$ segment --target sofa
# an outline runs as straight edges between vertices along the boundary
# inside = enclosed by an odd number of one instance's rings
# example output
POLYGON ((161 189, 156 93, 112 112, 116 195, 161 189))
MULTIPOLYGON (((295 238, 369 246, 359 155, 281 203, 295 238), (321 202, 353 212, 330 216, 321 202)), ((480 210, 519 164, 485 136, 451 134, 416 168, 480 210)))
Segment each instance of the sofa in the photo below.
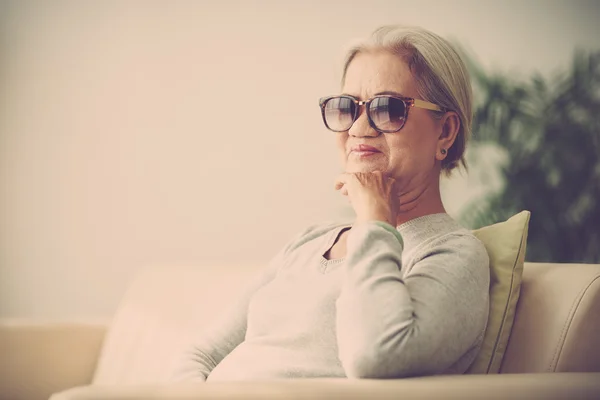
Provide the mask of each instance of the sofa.
POLYGON ((67 322, 5 321, 0 322, 0 399, 29 400, 106 399, 190 399, 194 398, 271 399, 427 398, 446 399, 462 398, 559 399, 600 399, 600 264, 576 264, 525 263, 514 321, 498 374, 471 374, 383 380, 317 379, 276 380, 267 382, 171 383, 169 378, 179 357, 193 339, 194 335, 210 322, 234 298, 235 294, 257 269, 246 266, 155 268, 147 269, 133 281, 111 321, 104 322, 94 321, 67 322))

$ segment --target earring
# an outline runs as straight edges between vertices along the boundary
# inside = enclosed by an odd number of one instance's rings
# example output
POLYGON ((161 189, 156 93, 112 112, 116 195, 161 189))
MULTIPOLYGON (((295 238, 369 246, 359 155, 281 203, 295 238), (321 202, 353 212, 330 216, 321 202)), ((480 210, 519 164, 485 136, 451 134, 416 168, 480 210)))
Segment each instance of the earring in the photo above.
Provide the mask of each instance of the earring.
POLYGON ((444 155, 446 155, 447 152, 445 148, 444 150, 442 147, 441 152, 441 154, 444 155))

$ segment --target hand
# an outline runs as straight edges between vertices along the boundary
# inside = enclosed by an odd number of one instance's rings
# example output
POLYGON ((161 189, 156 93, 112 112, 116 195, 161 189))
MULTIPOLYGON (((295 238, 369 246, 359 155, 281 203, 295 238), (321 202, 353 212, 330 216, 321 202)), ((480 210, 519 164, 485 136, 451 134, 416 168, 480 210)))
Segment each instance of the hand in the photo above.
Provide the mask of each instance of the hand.
POLYGON ((380 171, 365 173, 361 172, 353 173, 343 173, 336 179, 335 186, 335 190, 341 190, 342 194, 348 196, 351 204, 357 216, 357 222, 371 221, 376 220, 386 222, 395 227, 400 205, 399 197, 397 194, 396 180, 392 177, 386 176, 380 171))

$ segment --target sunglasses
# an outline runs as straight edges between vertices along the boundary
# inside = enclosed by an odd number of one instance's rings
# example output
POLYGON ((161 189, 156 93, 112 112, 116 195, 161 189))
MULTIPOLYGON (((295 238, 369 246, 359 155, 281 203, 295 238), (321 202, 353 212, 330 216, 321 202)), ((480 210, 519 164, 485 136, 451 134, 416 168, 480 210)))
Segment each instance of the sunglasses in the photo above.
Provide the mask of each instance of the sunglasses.
POLYGON ((434 111, 443 112, 447 111, 439 106, 429 102, 417 99, 392 95, 377 95, 365 101, 361 101, 352 96, 346 95, 324 97, 319 100, 323 120, 326 127, 330 130, 336 132, 343 132, 348 131, 359 116, 359 109, 361 105, 365 106, 367 118, 369 123, 372 128, 381 133, 392 133, 397 132, 402 129, 408 117, 408 112, 411 107, 416 107, 434 111))

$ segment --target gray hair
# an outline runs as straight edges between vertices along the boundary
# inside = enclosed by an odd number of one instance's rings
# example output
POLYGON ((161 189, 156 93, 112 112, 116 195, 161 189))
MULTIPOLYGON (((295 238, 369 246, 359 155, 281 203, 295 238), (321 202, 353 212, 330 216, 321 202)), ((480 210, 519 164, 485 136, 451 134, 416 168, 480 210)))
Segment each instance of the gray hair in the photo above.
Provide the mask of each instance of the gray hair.
MULTIPOLYGON (((473 95, 468 71, 459 54, 449 42, 438 35, 419 27, 392 25, 387 25, 376 29, 367 40, 361 42, 350 48, 346 56, 343 69, 342 84, 344 83, 348 66, 357 54, 368 51, 377 50, 385 50, 402 58, 408 65, 415 79, 418 93, 421 99, 434 103, 447 110, 451 110, 457 113, 460 120, 460 128, 455 141, 448 151, 448 155, 442 162, 442 167, 447 174, 460 164, 467 169, 466 161, 464 155, 467 143, 471 135, 473 95)), ((430 111, 437 117, 441 117, 440 112, 430 111)))

